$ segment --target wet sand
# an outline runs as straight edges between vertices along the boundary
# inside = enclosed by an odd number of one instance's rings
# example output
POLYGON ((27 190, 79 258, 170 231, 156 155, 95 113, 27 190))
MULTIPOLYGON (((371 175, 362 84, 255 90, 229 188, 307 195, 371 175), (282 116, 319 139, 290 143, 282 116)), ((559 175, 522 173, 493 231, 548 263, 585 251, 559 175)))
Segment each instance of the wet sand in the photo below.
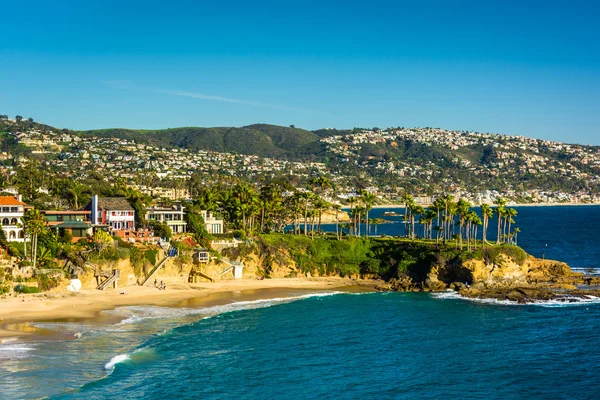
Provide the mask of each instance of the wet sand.
POLYGON ((57 293, 21 295, 0 300, 0 343, 36 338, 42 336, 46 339, 53 339, 53 332, 42 330, 32 325, 33 322, 58 322, 92 320, 98 323, 114 323, 101 315, 101 311, 114 309, 121 306, 150 305, 168 307, 189 307, 198 308, 230 303, 234 301, 247 301, 292 296, 291 290, 298 291, 322 290, 371 291, 378 281, 371 280, 353 280, 345 278, 327 277, 325 278, 295 278, 256 280, 224 281, 211 283, 175 286, 164 291, 149 287, 136 286, 104 291, 84 290, 75 294, 64 292, 57 293))

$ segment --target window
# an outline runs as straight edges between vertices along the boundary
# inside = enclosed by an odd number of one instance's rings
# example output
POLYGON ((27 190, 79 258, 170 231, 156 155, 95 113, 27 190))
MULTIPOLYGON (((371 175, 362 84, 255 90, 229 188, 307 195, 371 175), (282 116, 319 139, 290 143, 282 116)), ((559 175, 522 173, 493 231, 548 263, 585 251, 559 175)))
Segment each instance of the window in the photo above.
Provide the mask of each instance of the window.
POLYGON ((18 212, 18 207, 10 207, 10 212, 18 212))
POLYGON ((2 218, 2 225, 9 225, 9 220, 8 218, 4 218, 3 220, 2 218))
POLYGON ((17 218, 12 218, 11 221, 11 225, 17 225, 18 223, 18 222, 17 218))
POLYGON ((114 210, 111 214, 112 216, 116 216, 117 214, 114 210))
POLYGON ((129 216, 133 216, 133 211, 129 211, 128 214, 129 216))

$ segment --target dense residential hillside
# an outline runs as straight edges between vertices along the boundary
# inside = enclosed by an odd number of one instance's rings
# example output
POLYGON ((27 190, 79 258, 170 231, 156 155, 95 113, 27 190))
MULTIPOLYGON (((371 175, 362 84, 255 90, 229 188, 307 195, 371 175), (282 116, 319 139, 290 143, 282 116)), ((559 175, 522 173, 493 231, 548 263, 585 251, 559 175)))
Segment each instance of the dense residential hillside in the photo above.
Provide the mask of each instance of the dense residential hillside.
POLYGON ((568 144, 523 137, 431 128, 405 128, 336 130, 322 129, 313 132, 299 128, 260 124, 243 127, 196 128, 190 127, 159 130, 110 129, 87 131, 73 131, 55 128, 24 119, 12 120, 3 116, 0 120, 0 160, 4 166, 5 181, 31 161, 62 176, 78 178, 98 169, 109 180, 122 179, 134 185, 169 187, 238 179, 254 182, 268 182, 278 179, 297 187, 305 187, 313 176, 327 176, 334 185, 337 193, 353 193, 359 189, 366 189, 390 200, 396 199, 403 193, 411 193, 424 198, 447 192, 470 197, 475 203, 491 201, 499 195, 517 202, 600 202, 600 147, 568 144))

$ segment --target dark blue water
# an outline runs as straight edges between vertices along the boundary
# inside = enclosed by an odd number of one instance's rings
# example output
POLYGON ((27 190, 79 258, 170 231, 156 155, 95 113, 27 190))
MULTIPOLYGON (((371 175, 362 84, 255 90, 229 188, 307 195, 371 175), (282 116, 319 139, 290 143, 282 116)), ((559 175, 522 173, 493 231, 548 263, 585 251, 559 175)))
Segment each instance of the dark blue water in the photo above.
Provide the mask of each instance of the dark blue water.
MULTIPOLYGON (((187 304, 185 308, 125 307, 104 314, 112 323, 81 322, 37 324, 72 338, 74 332, 84 332, 80 340, 0 344, 0 399, 40 398, 67 399, 147 398, 212 399, 402 399, 447 397, 465 399, 597 399, 600 385, 600 348, 596 334, 600 329, 600 299, 591 299, 588 303, 519 305, 461 300, 450 294, 367 293, 357 294, 281 290, 260 292, 260 300, 224 299, 220 305, 187 304)), ((564 260, 581 268, 596 266, 600 250, 595 231, 600 215, 600 207, 549 207, 545 208, 519 208, 520 244, 535 255, 564 260)), ((401 233, 399 224, 385 224, 377 230, 401 233)))

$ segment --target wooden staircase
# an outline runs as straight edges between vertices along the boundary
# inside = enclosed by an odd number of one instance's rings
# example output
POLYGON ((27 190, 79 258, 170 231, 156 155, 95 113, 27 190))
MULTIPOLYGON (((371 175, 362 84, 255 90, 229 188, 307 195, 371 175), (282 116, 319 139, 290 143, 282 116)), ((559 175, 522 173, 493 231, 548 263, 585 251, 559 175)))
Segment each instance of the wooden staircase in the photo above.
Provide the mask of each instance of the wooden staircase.
POLYGON ((190 274, 188 278, 188 283, 198 283, 199 278, 203 278, 209 280, 210 282, 214 282, 215 280, 214 278, 201 271, 199 268, 194 267, 190 272, 190 274))
POLYGON ((103 290, 107 289, 107 288, 112 285, 114 289, 115 288, 117 287, 117 283, 119 278, 120 278, 120 271, 119 269, 116 269, 112 270, 112 275, 108 275, 108 277, 106 273, 101 273, 97 275, 97 279, 99 280, 103 277, 107 278, 99 284, 96 288, 98 290, 103 290))

